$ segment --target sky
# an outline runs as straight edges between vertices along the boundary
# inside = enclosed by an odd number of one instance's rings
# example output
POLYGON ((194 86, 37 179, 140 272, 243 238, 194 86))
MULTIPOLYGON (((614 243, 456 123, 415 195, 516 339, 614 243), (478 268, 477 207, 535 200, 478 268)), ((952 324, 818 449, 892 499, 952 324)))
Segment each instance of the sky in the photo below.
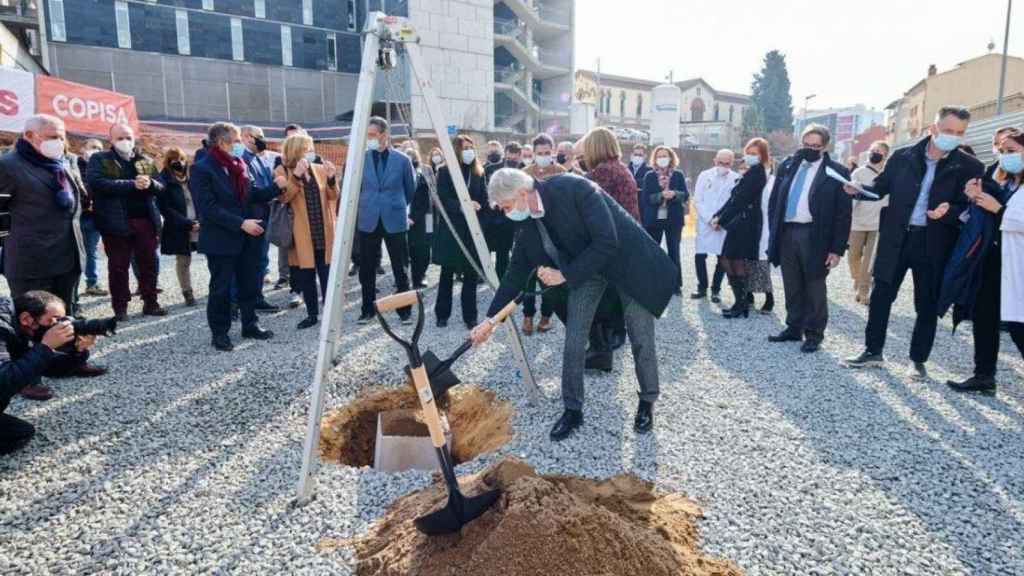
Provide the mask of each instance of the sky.
MULTIPOLYGON (((673 70, 675 81, 701 76, 716 89, 749 94, 753 74, 759 70, 765 53, 776 48, 786 55, 795 114, 803 108, 806 95, 815 94, 808 107, 813 109, 861 104, 881 110, 925 76, 929 65, 936 64, 940 72, 954 67, 957 63, 986 53, 988 42, 995 41, 997 53, 1002 51, 1008 0, 855 0, 841 3, 835 0, 663 0, 576 0, 576 68, 594 70, 600 57, 601 72, 661 81, 673 70), (630 9, 606 9, 612 4, 630 9)), ((1009 54, 1024 57, 1024 1, 1018 0, 1013 7, 1010 29, 1009 54)))

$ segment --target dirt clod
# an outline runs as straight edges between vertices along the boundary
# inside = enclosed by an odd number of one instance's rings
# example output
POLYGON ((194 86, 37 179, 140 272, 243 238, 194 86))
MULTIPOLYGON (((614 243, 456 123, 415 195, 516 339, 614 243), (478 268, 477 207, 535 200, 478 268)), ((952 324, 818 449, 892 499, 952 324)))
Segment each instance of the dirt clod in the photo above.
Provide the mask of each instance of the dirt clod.
MULTIPOLYGON (((600 481, 558 476, 539 476, 529 465, 514 459, 505 459, 482 473, 462 480, 463 491, 468 497, 498 487, 503 494, 491 509, 463 528, 461 534, 427 537, 416 530, 412 520, 445 504, 447 492, 441 483, 396 500, 384 517, 377 521, 363 538, 340 544, 355 547, 358 576, 393 576, 410 574, 547 576, 557 574, 592 576, 632 575, 657 576, 738 576, 743 573, 731 562, 710 557, 700 551, 695 521, 701 514, 700 509, 683 495, 657 493, 651 484, 627 474, 600 481)), ((328 539, 318 549, 326 552, 339 545, 328 539)))

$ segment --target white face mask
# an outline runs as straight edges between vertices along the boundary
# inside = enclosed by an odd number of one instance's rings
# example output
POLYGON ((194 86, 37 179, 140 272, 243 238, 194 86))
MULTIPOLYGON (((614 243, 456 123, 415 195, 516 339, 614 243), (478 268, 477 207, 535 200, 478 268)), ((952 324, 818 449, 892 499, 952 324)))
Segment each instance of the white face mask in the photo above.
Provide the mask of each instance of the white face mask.
POLYGON ((533 158, 531 157, 527 157, 522 159, 522 162, 525 168, 533 164, 533 158))
POLYGON ((724 176, 728 174, 729 170, 729 168, 724 166, 716 166, 717 173, 721 176, 724 176))
POLYGON ((40 148, 41 154, 53 160, 60 159, 64 154, 64 142, 58 138, 45 140, 41 143, 40 148))
POLYGON ((462 160, 464 164, 470 164, 474 162, 476 158, 476 154, 475 150, 467 149, 468 150, 463 150, 461 154, 462 160))
POLYGON ((633 155, 631 160, 632 164, 637 165, 643 164, 645 158, 641 155, 633 155))
POLYGON ((367 142, 367 150, 372 151, 378 151, 380 147, 380 142, 376 139, 369 139, 367 142))
POLYGON ((95 149, 87 149, 83 150, 81 155, 84 160, 88 161, 91 157, 96 151, 95 149))
POLYGON ((433 164, 437 165, 441 164, 443 161, 443 157, 440 155, 434 155, 432 158, 433 164))
POLYGON ((316 153, 311 151, 312 152, 307 152, 304 154, 304 158, 311 164, 315 161, 316 157, 316 153))
POLYGON ((132 156, 135 146, 134 139, 126 139, 124 140, 118 140, 114 145, 115 149, 123 156, 132 156))
POLYGON ((753 155, 748 154, 744 156, 744 161, 748 167, 752 167, 760 164, 760 156, 755 154, 753 155))
POLYGON ((659 168, 666 168, 671 164, 671 159, 667 157, 660 157, 655 160, 659 168))
POLYGON ((541 168, 545 168, 551 165, 552 161, 552 157, 549 155, 536 155, 535 160, 536 164, 541 168))

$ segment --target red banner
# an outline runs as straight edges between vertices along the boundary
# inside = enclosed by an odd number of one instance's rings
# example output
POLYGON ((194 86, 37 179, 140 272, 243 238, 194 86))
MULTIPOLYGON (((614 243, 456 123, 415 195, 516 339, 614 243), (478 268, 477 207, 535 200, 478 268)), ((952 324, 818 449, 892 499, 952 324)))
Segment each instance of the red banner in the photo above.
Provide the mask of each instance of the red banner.
POLYGON ((134 97, 85 85, 45 76, 37 75, 36 80, 36 104, 37 112, 51 114, 64 120, 68 132, 77 134, 107 136, 112 125, 124 123, 130 125, 138 135, 139 126, 134 97))

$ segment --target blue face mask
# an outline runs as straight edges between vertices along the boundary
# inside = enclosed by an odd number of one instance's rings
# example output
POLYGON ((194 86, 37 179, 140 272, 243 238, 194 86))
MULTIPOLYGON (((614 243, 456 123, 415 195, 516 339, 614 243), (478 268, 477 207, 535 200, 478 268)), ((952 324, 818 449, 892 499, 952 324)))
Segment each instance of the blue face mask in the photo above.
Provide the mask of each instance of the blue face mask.
POLYGON ((1024 171, 1024 155, 1019 152, 1015 153, 1008 153, 1000 154, 999 159, 999 165, 1002 170, 1010 174, 1016 175, 1024 171))
POLYGON ((756 155, 744 155, 744 161, 748 167, 752 167, 756 166, 760 164, 760 156, 755 154, 756 155))
POLYGON ((232 144, 231 155, 237 158, 241 158, 246 150, 245 144, 238 142, 232 144))
POLYGON ((521 222, 527 220, 530 216, 530 212, 527 210, 521 210, 517 208, 505 213, 506 217, 513 221, 517 222, 521 222))
POLYGON ((933 142, 937 148, 944 152, 949 152, 957 148, 961 144, 962 138, 951 134, 941 133, 933 137, 933 142))

